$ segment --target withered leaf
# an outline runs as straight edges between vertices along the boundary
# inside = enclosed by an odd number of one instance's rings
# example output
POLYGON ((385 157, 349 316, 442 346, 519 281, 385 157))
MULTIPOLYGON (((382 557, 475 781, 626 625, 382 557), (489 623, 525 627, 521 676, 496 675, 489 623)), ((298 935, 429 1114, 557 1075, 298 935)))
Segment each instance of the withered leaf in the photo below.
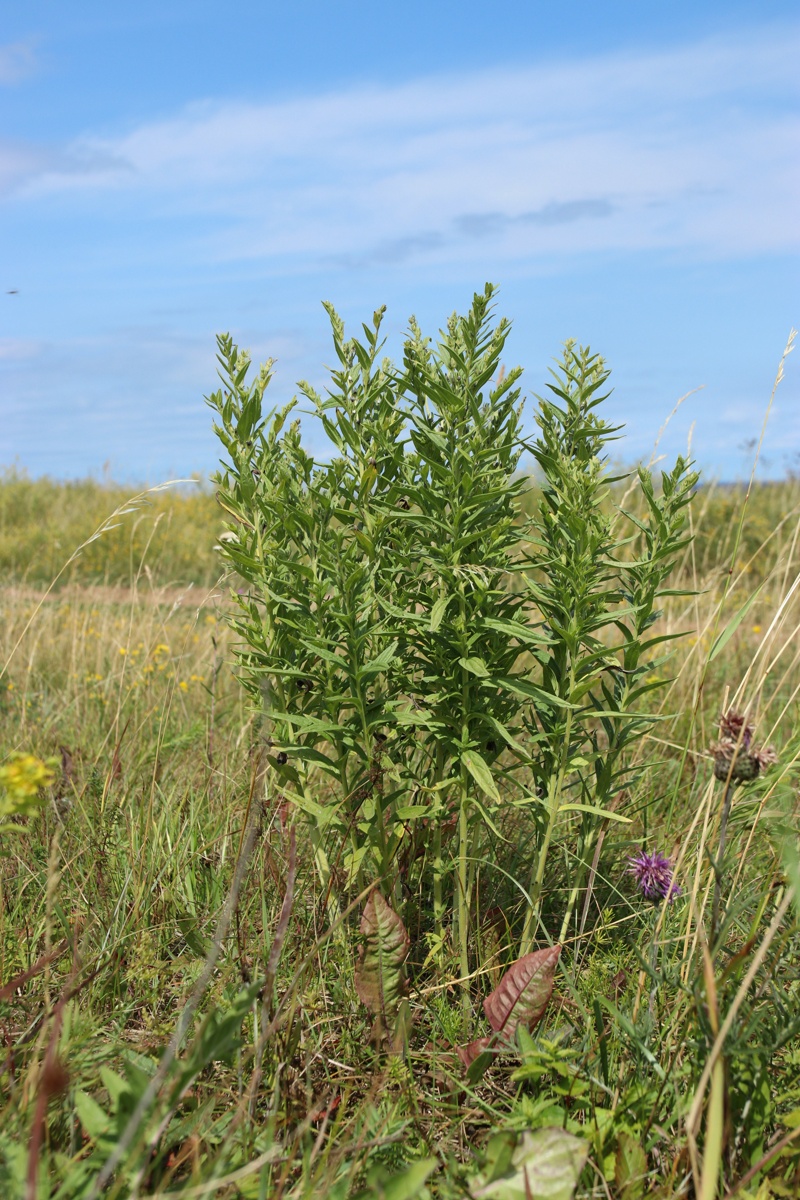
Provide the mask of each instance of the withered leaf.
POLYGON ((395 1022, 400 1004, 406 992, 406 981, 403 966, 411 942, 402 920, 376 888, 369 897, 363 912, 360 929, 363 939, 355 974, 355 986, 359 998, 376 1017, 384 1030, 389 1030, 395 1022))
POLYGON ((530 1031, 543 1016, 553 990, 556 968, 561 950, 560 944, 525 955, 517 960, 504 974, 498 986, 484 1001, 484 1011, 493 1029, 511 1038, 520 1023, 530 1031))

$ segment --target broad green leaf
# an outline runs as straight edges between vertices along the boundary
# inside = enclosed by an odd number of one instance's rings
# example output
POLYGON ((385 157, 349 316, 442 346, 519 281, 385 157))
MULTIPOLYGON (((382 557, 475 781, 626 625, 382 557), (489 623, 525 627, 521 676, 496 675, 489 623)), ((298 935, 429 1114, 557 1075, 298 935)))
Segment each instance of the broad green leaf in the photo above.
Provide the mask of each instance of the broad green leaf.
POLYGON ((484 793, 497 802, 500 802, 500 795, 489 767, 480 754, 473 750, 468 750, 461 753, 461 761, 469 773, 484 793))
POLYGON ((471 1195, 477 1200, 571 1200, 587 1158, 589 1149, 588 1142, 569 1133, 565 1129, 551 1127, 533 1131, 523 1130, 512 1156, 507 1172, 472 1190, 471 1195))
POLYGON ((758 597, 764 585, 762 582, 755 590, 745 603, 731 619, 716 639, 709 654, 708 660, 709 664, 718 656, 744 619, 758 597))
POLYGON ((111 1125, 111 1119, 95 1100, 85 1092, 79 1089, 75 1092, 75 1108, 81 1124, 91 1138, 96 1139, 101 1138, 109 1129, 111 1125))
POLYGON ((436 1158, 426 1158, 413 1163, 400 1173, 383 1182, 379 1180, 374 1181, 369 1188, 358 1193, 353 1200, 415 1200, 430 1196, 430 1192, 424 1185, 440 1164, 436 1158))
POLYGON ((431 613, 429 626, 430 632, 435 632, 439 629, 448 605, 453 595, 443 595, 438 598, 434 604, 431 613))
POLYGON ((469 657, 465 658, 460 658, 458 661, 461 666, 469 672, 480 678, 489 678, 489 672, 483 659, 479 657, 469 657))
POLYGON ((639 1139, 624 1131, 618 1135, 618 1146, 616 1154, 614 1180, 622 1200, 638 1200, 644 1194, 647 1172, 647 1157, 639 1139))
POLYGON ((108 1092, 112 1102, 115 1107, 119 1108, 120 1097, 126 1092, 130 1092, 130 1083, 120 1075, 104 1065, 102 1065, 99 1072, 103 1084, 108 1092))

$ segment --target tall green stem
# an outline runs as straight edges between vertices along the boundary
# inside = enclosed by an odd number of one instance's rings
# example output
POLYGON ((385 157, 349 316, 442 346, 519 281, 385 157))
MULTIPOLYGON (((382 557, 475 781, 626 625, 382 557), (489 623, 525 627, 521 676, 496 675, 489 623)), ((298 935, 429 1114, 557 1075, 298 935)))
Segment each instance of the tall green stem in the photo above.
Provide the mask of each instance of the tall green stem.
MULTIPOLYGON (((433 851, 433 905, 434 927, 438 945, 442 947, 444 940, 444 921, 445 909, 443 893, 444 866, 443 857, 442 832, 443 816, 439 815, 435 819, 433 851)), ((434 783, 438 784, 442 781, 443 769, 443 755, 441 747, 437 745, 434 776, 434 783)), ((437 800, 440 796, 440 792, 436 792, 437 800)))
POLYGON ((587 856, 590 849, 595 843, 596 830, 589 830, 581 840, 579 849, 578 862, 576 868, 577 873, 576 880, 570 892, 559 935, 559 942, 563 942, 566 937, 578 897, 583 887, 588 865, 587 856))
MULTIPOLYGON (((539 924, 542 888, 548 852, 557 821, 569 759, 573 717, 572 708, 567 713, 563 735, 558 772, 548 782, 548 818, 544 838, 534 863, 529 891, 531 899, 523 930, 521 949, 523 955, 529 953, 532 948, 534 936, 539 924)), ((574 690, 574 666, 570 664, 568 696, 574 690)))
POLYGON ((467 872, 469 840, 468 815, 469 788, 466 768, 462 765, 461 774, 459 813, 459 847, 457 877, 457 904, 459 960, 461 980, 461 1001, 466 1033, 472 1020, 470 988, 468 979, 469 973, 469 912, 467 872))

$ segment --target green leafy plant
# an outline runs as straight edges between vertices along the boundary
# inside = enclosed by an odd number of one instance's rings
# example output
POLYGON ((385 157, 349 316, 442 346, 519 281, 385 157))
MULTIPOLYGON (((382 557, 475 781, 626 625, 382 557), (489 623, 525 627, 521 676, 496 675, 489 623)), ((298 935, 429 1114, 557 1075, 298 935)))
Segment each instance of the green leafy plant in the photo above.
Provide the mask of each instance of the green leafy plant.
POLYGON ((649 470, 638 468, 638 481, 645 508, 644 517, 612 504, 605 449, 618 431, 595 413, 607 396, 608 371, 600 357, 568 343, 550 389, 555 399, 540 399, 536 419, 540 432, 531 449, 543 476, 540 509, 531 521, 532 555, 525 582, 531 601, 542 617, 548 647, 538 655, 541 667, 540 697, 523 712, 528 744, 536 747, 529 764, 544 807, 543 831, 532 866, 529 907, 522 939, 522 951, 529 950, 538 923, 548 852, 559 821, 579 815, 574 858, 576 877, 562 921, 560 940, 564 939, 588 866, 588 855, 602 821, 630 822, 630 818, 612 807, 613 796, 633 781, 630 749, 657 718, 640 710, 644 696, 665 684, 655 669, 665 661, 652 655, 675 635, 650 632, 659 616, 658 600, 672 593, 664 587, 679 554, 688 544, 686 513, 698 476, 681 457, 671 472, 663 472, 658 494, 649 470))
POLYGON ((530 822, 533 867, 521 949, 530 952, 538 924, 548 853, 558 826, 579 816, 572 853, 574 881, 563 917, 563 937, 585 878, 587 856, 602 820, 630 821, 612 801, 632 776, 630 749, 655 718, 640 711, 640 701, 656 686, 654 653, 669 635, 650 635, 669 573, 686 542, 685 513, 697 477, 682 459, 663 477, 659 494, 648 471, 637 473, 645 515, 613 508, 603 449, 616 432, 597 415, 608 373, 599 357, 568 344, 549 400, 539 400, 537 440, 529 444, 523 433, 519 372, 500 369, 509 323, 492 318, 493 289, 487 285, 466 316, 453 316, 434 345, 412 320, 400 371, 380 358, 381 309, 362 340, 347 338, 336 311, 327 305, 338 362, 326 397, 303 383, 299 387, 330 439, 332 458, 319 464, 303 449, 300 423, 285 424, 294 404, 268 413, 263 406, 271 362, 248 384, 249 358, 226 337, 218 339, 224 388, 208 398, 229 460, 217 477, 219 504, 234 519, 221 552, 247 586, 234 592, 241 676, 264 717, 267 754, 279 789, 308 819, 319 876, 333 905, 342 889, 377 877, 397 903, 412 871, 432 891, 433 947, 443 950, 448 916, 461 975, 465 1028, 471 1023, 470 956, 477 871, 491 839, 502 844, 509 806, 530 822), (541 503, 527 522, 522 516, 529 484, 517 469, 527 446, 542 472, 541 503))
POLYGON ((249 587, 237 597, 242 677, 265 716, 269 756, 282 792, 308 817, 321 880, 333 889, 330 848, 339 837, 340 883, 364 882, 365 862, 397 896, 402 856, 416 863, 421 841, 431 848, 434 922, 442 944, 445 913, 445 878, 451 875, 456 942, 464 978, 468 975, 470 912, 481 829, 503 806, 493 765, 513 737, 506 724, 519 702, 503 683, 526 646, 540 637, 516 617, 525 601, 506 587, 522 537, 515 506, 526 484, 514 475, 522 448, 517 371, 503 377, 498 368, 509 324, 491 324, 492 289, 487 287, 466 318, 453 317, 434 351, 413 323, 401 373, 379 359, 380 310, 362 341, 345 338, 340 320, 329 306, 339 366, 326 399, 301 384, 336 453, 328 464, 318 465, 303 451, 298 423, 283 431, 290 408, 264 415, 263 404, 271 363, 248 385, 249 360, 225 337, 218 342, 225 388, 208 399, 220 417, 215 428, 230 457, 218 480, 220 504, 234 519, 222 554, 249 587), (458 846, 452 870, 445 859, 444 840, 452 819, 458 846))

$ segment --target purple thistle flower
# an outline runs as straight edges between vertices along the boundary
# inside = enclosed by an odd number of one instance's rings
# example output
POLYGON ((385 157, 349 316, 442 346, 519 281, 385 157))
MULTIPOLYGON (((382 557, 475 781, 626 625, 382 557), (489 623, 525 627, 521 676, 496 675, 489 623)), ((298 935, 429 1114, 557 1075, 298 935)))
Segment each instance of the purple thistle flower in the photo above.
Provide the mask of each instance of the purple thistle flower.
POLYGON ((650 854, 643 850, 628 859, 630 865, 627 873, 632 875, 645 898, 652 901, 667 898, 671 904, 681 893, 680 887, 674 882, 672 866, 669 859, 657 851, 650 854))

